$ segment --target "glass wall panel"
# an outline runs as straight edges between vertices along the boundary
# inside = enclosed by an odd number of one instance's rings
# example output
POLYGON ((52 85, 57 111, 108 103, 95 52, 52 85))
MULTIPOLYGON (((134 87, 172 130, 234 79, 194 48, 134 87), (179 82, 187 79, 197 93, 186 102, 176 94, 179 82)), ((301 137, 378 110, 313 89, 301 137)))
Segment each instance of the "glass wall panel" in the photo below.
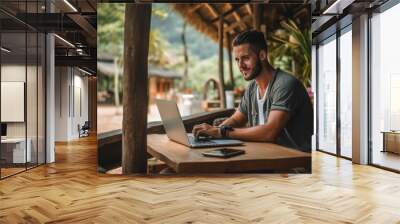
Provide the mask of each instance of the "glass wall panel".
POLYGON ((37 104, 38 110, 38 137, 37 135, 38 141, 38 164, 42 164, 45 163, 45 87, 46 89, 45 80, 45 62, 46 58, 45 45, 45 35, 41 33, 38 34, 39 39, 38 46, 38 75, 37 79, 38 85, 37 87, 38 91, 38 106, 37 104))
POLYGON ((2 178, 16 173, 26 169, 26 162, 30 160, 30 155, 29 146, 26 140, 26 119, 25 115, 26 82, 27 68, 26 64, 27 58, 27 51, 26 44, 27 38, 26 31, 22 30, 9 32, 2 28, 1 41, 1 91, 1 120, 4 131, 1 142, 2 178))
POLYGON ((398 21, 400 21, 400 4, 397 5, 382 13, 374 15, 371 20, 372 36, 371 38, 372 42, 371 56, 372 62, 371 86, 372 90, 371 105, 371 117, 372 123, 371 127, 372 147, 372 163, 394 169, 400 170, 400 102, 399 98, 400 94, 400 64, 398 58, 398 52, 400 52, 400 46, 398 41, 400 37, 400 30, 393 27, 398 27, 398 21))
MULTIPOLYGON (((46 55, 45 50, 45 35, 36 29, 25 24, 12 16, 14 13, 5 14, 4 11, 0 11, 0 32, 1 54, 0 62, 1 68, 1 87, 1 104, 0 108, 1 112, 2 136, 0 148, 0 177, 3 178, 36 166, 45 162, 45 70, 44 68, 46 55)), ((45 1, 0 1, 0 7, 4 10, 10 12, 18 11, 20 17, 24 12, 31 13, 43 13, 45 9, 44 6, 45 1)), ((32 19, 39 18, 34 16, 32 19)))
POLYGON ((341 35, 340 40, 340 119, 341 135, 340 139, 341 145, 340 147, 341 151, 341 155, 347 157, 352 158, 352 37, 351 26, 349 31, 341 35))
POLYGON ((327 42, 320 45, 318 49, 318 94, 317 98, 318 102, 318 149, 336 154, 336 40, 334 35, 327 42))
POLYGON ((38 92, 37 83, 38 69, 37 65, 38 61, 38 51, 37 47, 38 43, 38 37, 36 32, 28 31, 27 36, 27 50, 28 54, 27 71, 27 80, 26 84, 27 88, 26 100, 27 106, 27 140, 28 148, 31 152, 29 156, 28 163, 28 167, 36 166, 37 162, 38 152, 37 135, 38 129, 37 131, 38 124, 37 115, 38 117, 37 108, 38 110, 37 104, 38 92))

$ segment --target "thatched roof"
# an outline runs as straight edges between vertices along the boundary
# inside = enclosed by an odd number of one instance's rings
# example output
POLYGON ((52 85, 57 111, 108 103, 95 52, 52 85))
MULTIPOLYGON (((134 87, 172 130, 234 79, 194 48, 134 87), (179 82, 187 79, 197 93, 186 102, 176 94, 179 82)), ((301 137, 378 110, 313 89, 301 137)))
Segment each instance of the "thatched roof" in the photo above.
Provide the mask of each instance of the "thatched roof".
MULTIPOLYGON (((253 29, 254 11, 254 4, 244 3, 237 4, 229 3, 193 3, 189 4, 171 4, 173 9, 183 16, 183 18, 197 30, 205 34, 213 40, 217 42, 218 40, 218 34, 219 18, 223 16, 224 30, 225 33, 229 33, 231 37, 237 36, 237 34, 246 30, 253 29)), ((298 22, 302 26, 310 27, 310 5, 304 4, 304 0, 291 0, 289 4, 283 4, 282 1, 269 0, 270 4, 261 4, 262 14, 261 23, 265 25, 268 30, 265 32, 270 32, 276 29, 281 21, 285 19, 290 18, 298 22), (274 3, 281 2, 278 4, 274 3)), ((226 38, 225 40, 225 46, 227 46, 226 38)))
POLYGON ((248 29, 252 27, 251 19, 243 19, 247 18, 251 17, 251 10, 249 4, 232 4, 228 3, 222 4, 200 3, 196 4, 173 4, 173 9, 180 13, 186 21, 192 25, 196 29, 205 34, 215 41, 218 41, 218 34, 219 16, 227 12, 232 11, 232 13, 227 14, 224 18, 224 25, 225 29, 230 29, 229 33, 234 34, 240 31, 248 29), (242 22, 236 24, 237 28, 229 27, 229 25, 233 24, 239 20, 242 22))

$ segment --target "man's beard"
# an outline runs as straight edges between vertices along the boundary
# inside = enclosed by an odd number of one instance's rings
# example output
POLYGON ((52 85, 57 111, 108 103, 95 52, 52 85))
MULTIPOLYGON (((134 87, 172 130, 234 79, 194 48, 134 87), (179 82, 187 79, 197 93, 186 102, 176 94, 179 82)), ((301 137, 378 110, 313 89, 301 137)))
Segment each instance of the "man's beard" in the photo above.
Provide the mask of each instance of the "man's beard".
POLYGON ((261 62, 259 58, 257 58, 257 61, 252 71, 248 77, 244 76, 244 79, 247 81, 253 80, 254 79, 260 74, 262 69, 261 62))

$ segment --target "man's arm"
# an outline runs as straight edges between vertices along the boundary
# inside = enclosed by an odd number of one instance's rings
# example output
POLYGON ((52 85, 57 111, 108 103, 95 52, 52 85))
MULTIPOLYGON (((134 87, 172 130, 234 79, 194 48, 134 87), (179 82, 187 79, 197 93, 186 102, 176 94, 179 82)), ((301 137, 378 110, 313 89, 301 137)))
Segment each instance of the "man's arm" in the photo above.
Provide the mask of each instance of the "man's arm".
MULTIPOLYGON (((192 132, 195 135, 193 136, 204 135, 218 138, 222 137, 220 135, 219 128, 217 127, 212 126, 205 123, 201 123, 203 124, 196 125, 193 127, 192 132)), ((232 127, 243 127, 247 124, 247 119, 243 113, 238 110, 236 110, 236 112, 230 117, 220 124, 219 126, 224 125, 228 125, 232 127)))
MULTIPOLYGON (((253 127, 245 128, 236 128, 232 131, 228 131, 228 137, 245 141, 275 142, 280 133, 286 125, 288 121, 290 116, 289 112, 282 110, 271 110, 269 114, 267 122, 263 125, 253 127)), ((215 137, 220 138, 221 134, 218 127, 214 127, 205 123, 200 125, 196 125, 193 129, 193 133, 195 136, 199 135, 203 135, 215 137)))
POLYGON ((223 125, 227 125, 233 127, 244 127, 246 125, 247 121, 247 119, 243 113, 238 110, 236 110, 234 114, 230 117, 221 123, 219 126, 223 125))
POLYGON ((281 110, 271 110, 269 114, 267 122, 263 125, 256 126, 248 128, 236 128, 232 131, 228 131, 228 137, 241 140, 248 141, 275 142, 280 133, 286 125, 290 117, 289 112, 281 110))

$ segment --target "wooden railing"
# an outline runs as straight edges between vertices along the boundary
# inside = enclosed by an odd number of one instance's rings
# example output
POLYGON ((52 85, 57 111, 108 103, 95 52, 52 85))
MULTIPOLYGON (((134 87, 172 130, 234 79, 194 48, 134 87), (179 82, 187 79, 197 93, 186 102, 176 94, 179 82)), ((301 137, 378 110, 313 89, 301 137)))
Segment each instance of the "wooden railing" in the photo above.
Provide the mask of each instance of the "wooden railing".
MULTIPOLYGON (((122 156, 122 130, 121 129, 98 134, 97 138, 98 140, 98 172, 104 172, 110 169, 121 166, 122 156)), ((183 121, 185 128, 187 132, 191 132, 194 125, 201 123, 206 123, 211 124, 216 118, 229 117, 234 113, 235 109, 228 109, 224 110, 220 110, 211 112, 206 112, 188 116, 183 117, 183 121)), ((147 134, 161 134, 165 133, 164 126, 163 128, 162 122, 149 122, 147 126, 147 134)))

